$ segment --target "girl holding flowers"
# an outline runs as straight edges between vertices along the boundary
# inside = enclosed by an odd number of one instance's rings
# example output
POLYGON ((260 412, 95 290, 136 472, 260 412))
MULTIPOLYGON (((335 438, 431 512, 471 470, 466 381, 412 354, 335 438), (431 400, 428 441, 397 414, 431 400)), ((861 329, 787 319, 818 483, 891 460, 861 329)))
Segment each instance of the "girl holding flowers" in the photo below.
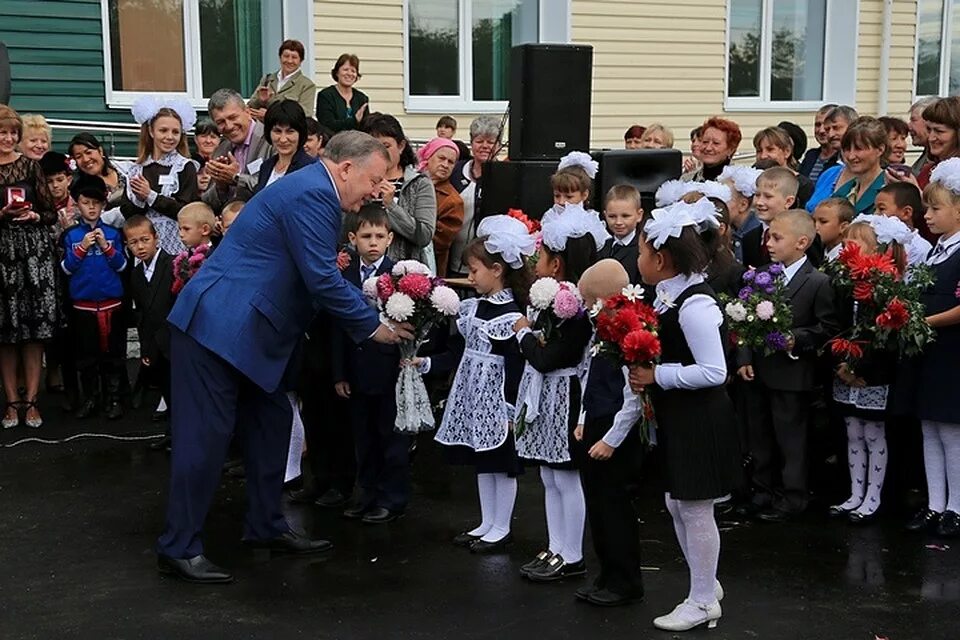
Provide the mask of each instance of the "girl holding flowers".
POLYGON ((527 317, 520 318, 514 325, 521 351, 526 362, 519 389, 515 420, 519 455, 540 465, 540 473, 544 488, 548 546, 520 569, 521 575, 535 582, 548 582, 586 574, 582 548, 586 513, 583 490, 571 446, 580 413, 582 392, 580 378, 592 333, 592 327, 575 283, 593 261, 609 236, 604 225, 597 216, 578 208, 544 223, 542 230, 542 244, 535 270, 538 279, 531 288, 527 317))
POLYGON ((666 505, 672 517, 677 538, 690 570, 689 596, 670 613, 654 619, 654 625, 663 630, 684 631, 706 623, 713 628, 721 616, 722 589, 716 577, 721 542, 714 514, 714 501, 728 494, 738 481, 739 457, 733 407, 723 387, 727 373, 723 337, 723 318, 714 293, 702 276, 708 262, 708 250, 698 233, 698 221, 714 209, 707 199, 694 204, 679 203, 654 211, 642 230, 638 263, 643 282, 656 287, 655 307, 659 315, 661 354, 660 365, 632 368, 629 382, 634 391, 647 390, 651 395, 658 426, 657 434, 665 465, 666 505))

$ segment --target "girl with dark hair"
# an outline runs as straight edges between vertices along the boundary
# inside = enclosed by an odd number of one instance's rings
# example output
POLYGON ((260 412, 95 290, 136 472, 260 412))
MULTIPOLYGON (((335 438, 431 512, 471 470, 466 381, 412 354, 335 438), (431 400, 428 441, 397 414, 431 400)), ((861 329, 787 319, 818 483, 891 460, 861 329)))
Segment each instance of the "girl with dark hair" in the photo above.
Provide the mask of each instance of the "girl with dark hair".
POLYGON ((736 295, 741 285, 741 279, 745 269, 736 259, 731 246, 731 231, 729 210, 727 204, 719 198, 709 197, 708 201, 714 206, 715 214, 720 226, 716 228, 711 227, 701 232, 701 237, 708 249, 709 260, 706 272, 707 276, 707 283, 715 292, 736 295))
POLYGON ((387 149, 390 159, 385 178, 380 189, 380 196, 394 234, 394 241, 387 253, 394 260, 416 259, 431 265, 435 273, 435 262, 431 243, 436 229, 437 207, 436 196, 431 179, 417 169, 417 160, 398 120, 391 115, 376 113, 370 115, 364 125, 364 130, 382 143, 387 149))
POLYGON ((292 100, 281 100, 270 105, 266 110, 264 120, 264 132, 269 138, 276 154, 264 161, 259 171, 257 184, 254 189, 254 194, 286 175, 317 161, 304 151, 303 147, 307 134, 307 118, 300 104, 292 100))

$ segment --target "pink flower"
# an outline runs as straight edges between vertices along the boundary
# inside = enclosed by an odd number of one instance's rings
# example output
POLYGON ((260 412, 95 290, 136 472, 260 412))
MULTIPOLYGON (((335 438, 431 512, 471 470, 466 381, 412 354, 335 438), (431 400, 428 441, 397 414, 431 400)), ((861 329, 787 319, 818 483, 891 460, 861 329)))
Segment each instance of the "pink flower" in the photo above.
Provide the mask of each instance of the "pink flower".
POLYGON ((458 296, 454 290, 444 285, 441 285, 434 288, 430 296, 430 299, 434 307, 441 313, 448 316, 452 316, 458 313, 460 305, 460 301, 458 296))
POLYGON ((574 317, 580 312, 581 308, 580 302, 574 293, 563 287, 557 294, 553 302, 554 313, 560 319, 569 319, 574 317))
POLYGON ((384 273, 377 280, 377 288, 378 294, 382 302, 386 302, 388 299, 395 291, 391 275, 384 273))
POLYGON ((189 257, 188 262, 191 266, 197 266, 205 260, 205 253, 195 253, 189 257))
POLYGON ((399 279, 398 284, 398 289, 415 300, 428 298, 432 287, 430 280, 427 276, 415 273, 408 273, 399 279))
POLYGON ((756 314, 759 319, 765 321, 771 319, 775 312, 774 304, 768 300, 764 300, 757 304, 756 309, 756 314))

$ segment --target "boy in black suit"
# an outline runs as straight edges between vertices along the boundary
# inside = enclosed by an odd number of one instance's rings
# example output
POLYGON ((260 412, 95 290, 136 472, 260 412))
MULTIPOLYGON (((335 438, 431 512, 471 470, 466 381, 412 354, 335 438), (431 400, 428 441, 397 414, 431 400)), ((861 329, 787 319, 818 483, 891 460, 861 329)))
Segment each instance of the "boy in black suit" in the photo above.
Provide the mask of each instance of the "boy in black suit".
MULTIPOLYGON (((157 233, 151 221, 143 215, 136 215, 127 219, 123 227, 126 244, 136 262, 129 279, 129 294, 137 310, 137 328, 141 351, 141 375, 144 382, 151 382, 158 387, 168 407, 171 401, 170 386, 169 337, 166 319, 173 305, 175 297, 171 291, 173 276, 172 257, 159 248, 157 233)), ((151 449, 170 449, 169 427, 162 441, 151 444, 151 449)))
POLYGON ((608 229, 612 236, 597 254, 597 259, 612 258, 621 263, 625 269, 632 284, 640 284, 637 262, 638 257, 637 226, 643 215, 640 192, 633 185, 621 184, 611 188, 606 195, 603 214, 608 229))
MULTIPOLYGON (((345 517, 373 524, 390 522, 402 515, 410 498, 409 437, 394 431, 396 416, 395 386, 399 373, 400 354, 396 346, 381 345, 370 340, 355 345, 342 331, 335 331, 333 346, 333 377, 337 394, 349 400, 349 411, 356 447, 358 496, 356 503, 344 511, 345 517)), ((356 248, 357 257, 343 272, 344 279, 361 289, 364 280, 390 272, 394 263, 385 254, 393 238, 385 212, 381 207, 366 207, 358 213, 357 230, 349 232, 349 240, 356 248)))
MULTIPOLYGON (((748 268, 759 268, 771 263, 772 259, 767 246, 770 232, 768 227, 778 214, 792 209, 795 202, 799 183, 793 171, 784 167, 776 167, 765 170, 757 179, 757 189, 754 199, 754 207, 761 224, 743 236, 742 245, 743 264, 748 268)), ((823 257, 823 246, 816 235, 806 250, 806 255, 815 268, 821 265, 823 257)))
POLYGON ((816 235, 814 222, 807 212, 794 210, 780 213, 770 222, 768 246, 770 258, 784 267, 784 277, 793 317, 787 351, 778 351, 768 356, 743 348, 737 353, 738 375, 747 382, 750 409, 748 413, 749 446, 755 462, 752 481, 756 492, 751 504, 744 507, 748 515, 758 514, 764 520, 778 522, 803 511, 808 503, 807 474, 807 429, 811 397, 817 365, 817 350, 840 329, 834 307, 834 294, 828 277, 815 269, 805 254, 816 235), (782 463, 778 482, 774 466, 779 457, 782 463))

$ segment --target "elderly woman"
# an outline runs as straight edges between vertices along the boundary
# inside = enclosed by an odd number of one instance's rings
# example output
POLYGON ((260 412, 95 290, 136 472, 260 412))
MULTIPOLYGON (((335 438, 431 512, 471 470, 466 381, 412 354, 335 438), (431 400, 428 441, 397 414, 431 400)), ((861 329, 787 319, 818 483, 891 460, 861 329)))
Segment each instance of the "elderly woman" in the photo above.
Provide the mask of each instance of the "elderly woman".
POLYGON ((653 123, 644 132, 640 140, 639 148, 644 149, 672 149, 674 144, 674 137, 672 131, 660 123, 653 123))
POLYGON ((369 98, 354 86, 361 77, 359 70, 359 58, 354 54, 344 53, 339 57, 331 71, 335 84, 326 87, 317 94, 315 113, 318 122, 335 133, 346 130, 358 129, 369 111, 369 98))
POLYGON ((452 140, 437 136, 420 150, 418 157, 420 161, 419 168, 429 176, 434 185, 437 204, 437 213, 436 228, 433 239, 434 251, 438 276, 445 277, 448 271, 450 249, 453 242, 463 225, 464 213, 464 202, 450 182, 450 178, 459 157, 459 148, 452 140))
POLYGON ((764 169, 774 166, 779 166, 787 168, 794 172, 798 180, 798 190, 794 208, 804 208, 814 190, 814 184, 810 179, 798 172, 798 164, 794 150, 795 142, 786 130, 778 126, 761 129, 752 139, 756 154, 755 168, 764 169))
POLYGON ((313 81, 301 73, 301 66, 305 57, 304 45, 300 41, 288 39, 281 44, 278 52, 281 68, 275 73, 268 73, 260 80, 257 90, 247 104, 254 118, 263 122, 267 108, 274 103, 281 100, 292 100, 298 102, 306 114, 315 108, 316 87, 313 81))
POLYGON ((894 166, 887 170, 887 176, 890 181, 902 181, 916 184, 922 191, 929 182, 932 170, 941 161, 954 157, 960 157, 960 97, 951 96, 937 100, 923 110, 922 117, 926 130, 927 155, 928 159, 915 178, 894 166))
POLYGON ((307 117, 299 104, 291 100, 284 100, 272 104, 266 111, 264 122, 265 136, 269 137, 276 154, 264 161, 259 171, 257 184, 254 189, 256 193, 286 175, 316 162, 302 147, 307 136, 307 117))
POLYGON ((69 145, 68 154, 74 161, 79 171, 85 174, 102 177, 108 189, 108 197, 102 217, 105 223, 120 227, 124 220, 119 208, 126 190, 127 181, 126 172, 126 167, 111 161, 98 139, 90 133, 84 132, 74 136, 69 145))
POLYGON ((482 116, 474 119, 470 126, 470 150, 473 157, 469 160, 461 160, 455 168, 450 182, 460 195, 464 205, 464 215, 463 224, 450 249, 449 270, 452 275, 462 276, 467 273, 467 267, 462 258, 464 249, 475 236, 477 223, 473 220, 478 184, 481 178, 484 163, 495 159, 498 152, 501 132, 499 119, 488 116, 482 116))
POLYGON ((647 128, 640 125, 633 125, 628 128, 624 134, 624 149, 637 149, 642 148, 641 145, 642 138, 647 128))
POLYGON ((888 151, 886 160, 887 164, 894 165, 902 165, 905 161, 905 154, 907 146, 907 138, 909 131, 908 124, 900 118, 888 116, 884 116, 877 119, 884 125, 887 132, 888 140, 888 151))
POLYGON ((20 150, 27 158, 39 162, 45 153, 50 150, 52 142, 52 129, 42 115, 34 114, 24 114, 22 118, 23 126, 23 133, 20 144, 20 150))
POLYGON ((742 134, 738 125, 730 120, 717 117, 707 119, 700 128, 698 158, 703 165, 696 170, 683 175, 680 180, 701 182, 717 180, 724 167, 729 165, 742 139, 742 134))
POLYGON ((432 259, 430 246, 436 227, 437 205, 433 186, 429 178, 417 170, 416 158, 399 122, 392 115, 375 113, 371 115, 365 123, 365 131, 380 141, 386 148, 390 158, 385 177, 380 187, 380 197, 387 214, 394 240, 388 250, 388 255, 395 261, 408 259, 425 260, 432 259))
POLYGON ((849 200, 854 206, 857 213, 873 214, 876 195, 886 185, 886 177, 882 164, 887 152, 887 131, 881 122, 874 117, 862 117, 853 122, 844 135, 841 148, 843 156, 844 166, 837 179, 835 189, 831 197, 839 197, 849 200))
POLYGON ((0 370, 7 404, 0 420, 4 429, 17 426, 20 421, 20 410, 24 410, 24 422, 28 427, 39 428, 43 422, 37 406, 44 341, 50 340, 61 324, 55 252, 50 228, 57 220, 52 197, 38 163, 22 154, 18 149, 23 130, 22 120, 15 110, 0 104, 0 281, 4 289, 0 304, 0 370), (18 381, 18 365, 22 358, 25 394, 21 396, 18 381))

